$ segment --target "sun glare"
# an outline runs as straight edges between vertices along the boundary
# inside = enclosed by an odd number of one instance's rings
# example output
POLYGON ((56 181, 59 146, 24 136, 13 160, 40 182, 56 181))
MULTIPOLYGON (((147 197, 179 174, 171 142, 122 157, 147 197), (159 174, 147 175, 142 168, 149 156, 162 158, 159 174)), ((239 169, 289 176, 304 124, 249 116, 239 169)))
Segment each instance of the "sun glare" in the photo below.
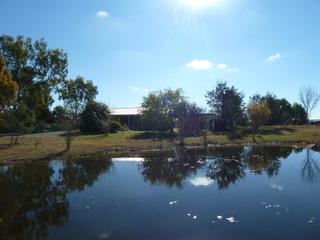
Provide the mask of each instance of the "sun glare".
POLYGON ((205 8, 214 6, 219 4, 222 0, 181 0, 181 4, 185 6, 186 7, 194 9, 203 9, 205 8))

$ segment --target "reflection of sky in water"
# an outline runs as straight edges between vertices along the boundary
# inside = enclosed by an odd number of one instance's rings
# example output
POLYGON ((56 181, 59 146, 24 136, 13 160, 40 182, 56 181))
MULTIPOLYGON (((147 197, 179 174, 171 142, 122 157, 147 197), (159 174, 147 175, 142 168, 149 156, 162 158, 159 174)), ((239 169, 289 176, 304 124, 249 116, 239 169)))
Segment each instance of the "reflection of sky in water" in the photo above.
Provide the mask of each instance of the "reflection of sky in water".
POLYGON ((22 165, 18 168, 1 168, 0 175, 0 204, 6 208, 0 208, 0 239, 7 239, 11 236, 17 237, 19 231, 24 233, 44 228, 51 239, 228 239, 318 239, 320 232, 320 209, 319 205, 320 191, 317 168, 320 163, 320 154, 312 151, 293 152, 287 148, 259 148, 254 151, 247 148, 245 151, 231 150, 227 152, 222 149, 209 154, 211 160, 206 162, 202 154, 184 156, 181 152, 178 159, 163 157, 147 158, 143 162, 141 158, 125 158, 100 161, 93 160, 72 162, 52 161, 50 165, 44 162, 36 164, 22 165), (256 155, 263 155, 264 158, 257 161, 256 155), (14 206, 23 206, 18 212, 14 206), (241 159, 241 163, 229 159, 241 159), (29 223, 24 217, 32 218, 29 223), (30 225, 18 224, 18 222, 31 224, 30 225), (226 154, 228 161, 222 159, 226 154), (184 157, 182 162, 180 156, 184 157))

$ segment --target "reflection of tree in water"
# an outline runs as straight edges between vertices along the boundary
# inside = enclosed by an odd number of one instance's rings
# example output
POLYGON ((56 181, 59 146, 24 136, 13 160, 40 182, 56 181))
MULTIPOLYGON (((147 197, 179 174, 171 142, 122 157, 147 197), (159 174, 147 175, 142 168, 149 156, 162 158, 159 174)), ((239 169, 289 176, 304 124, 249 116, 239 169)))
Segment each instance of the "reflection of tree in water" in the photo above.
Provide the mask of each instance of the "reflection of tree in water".
POLYGON ((179 188, 183 186, 183 180, 192 174, 196 172, 196 169, 200 167, 205 159, 205 156, 202 156, 194 154, 189 154, 185 148, 178 147, 172 157, 164 154, 159 154, 158 156, 145 158, 145 161, 139 166, 141 173, 144 177, 146 182, 148 180, 151 184, 155 184, 159 185, 163 184, 170 187, 175 186, 179 188))
POLYGON ((234 184, 241 178, 245 177, 245 166, 241 160, 241 157, 243 152, 243 148, 218 148, 214 153, 214 157, 210 158, 207 164, 207 176, 214 180, 220 190, 228 188, 230 184, 234 184))
POLYGON ((305 151, 305 157, 303 163, 302 162, 301 175, 303 180, 308 183, 314 183, 320 175, 320 168, 319 163, 315 159, 313 153, 314 152, 310 149, 308 147, 305 151))
POLYGON ((74 179, 66 178, 63 173, 56 179, 53 177, 54 171, 50 162, 45 162, 34 164, 23 164, 0 169, 0 239, 48 239, 48 228, 51 226, 63 226, 67 221, 69 212, 69 204, 67 200, 67 193, 76 190, 81 190, 84 186, 88 186, 92 185, 99 175, 107 170, 111 165, 110 161, 105 161, 104 164, 93 161, 87 161, 87 163, 81 162, 68 162, 65 167, 65 171, 72 172, 74 179), (100 169, 92 170, 93 166, 100 169))
POLYGON ((111 159, 106 159, 90 160, 84 159, 86 160, 70 161, 65 161, 63 167, 60 171, 61 184, 70 191, 81 191, 87 186, 92 186, 95 181, 97 180, 98 176, 107 171, 111 167, 112 163, 111 159))
POLYGON ((278 175, 281 164, 281 158, 287 158, 292 152, 292 147, 263 147, 247 147, 245 151, 244 160, 247 164, 248 168, 256 174, 260 175, 265 172, 269 177, 278 175))
POLYGON ((172 157, 162 154, 155 157, 146 158, 140 167, 141 172, 145 179, 154 184, 164 184, 170 187, 172 186, 183 187, 183 180, 192 174, 196 173, 197 169, 203 166, 206 166, 206 176, 215 181, 219 189, 227 189, 231 184, 235 184, 237 181, 246 176, 246 169, 249 169, 255 173, 260 175, 264 173, 271 177, 277 175, 281 166, 281 158, 287 158, 293 149, 286 147, 240 147, 234 148, 226 147, 224 148, 217 148, 210 152, 202 153, 196 152, 198 153, 187 152, 185 148, 178 149, 172 157))

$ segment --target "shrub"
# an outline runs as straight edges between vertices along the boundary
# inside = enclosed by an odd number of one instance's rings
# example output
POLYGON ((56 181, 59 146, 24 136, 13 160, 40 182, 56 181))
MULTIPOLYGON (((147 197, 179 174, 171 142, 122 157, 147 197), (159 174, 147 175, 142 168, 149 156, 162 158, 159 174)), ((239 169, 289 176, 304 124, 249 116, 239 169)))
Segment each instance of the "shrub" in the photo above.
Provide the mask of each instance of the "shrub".
POLYGON ((120 122, 116 121, 112 121, 110 125, 110 133, 116 133, 121 130, 122 130, 122 126, 120 122))
POLYGON ((109 132, 110 124, 110 112, 108 106, 102 103, 92 102, 90 102, 86 107, 81 115, 80 128, 81 132, 84 133, 97 133, 95 134, 103 133, 107 133, 109 132))

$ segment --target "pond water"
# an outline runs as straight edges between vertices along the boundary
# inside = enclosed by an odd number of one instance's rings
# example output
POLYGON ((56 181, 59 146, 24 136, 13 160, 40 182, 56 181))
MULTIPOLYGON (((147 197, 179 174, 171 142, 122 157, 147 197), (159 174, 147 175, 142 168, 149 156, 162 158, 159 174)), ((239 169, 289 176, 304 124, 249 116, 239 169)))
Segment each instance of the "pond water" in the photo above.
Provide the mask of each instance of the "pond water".
POLYGON ((74 161, 56 161, 22 164, 0 167, 0 239, 189 239, 219 239, 223 240, 238 239, 320 239, 320 154, 310 149, 296 149, 285 147, 243 147, 239 148, 219 148, 201 152, 189 152, 179 148, 173 155, 161 154, 144 158, 94 159, 74 161))

